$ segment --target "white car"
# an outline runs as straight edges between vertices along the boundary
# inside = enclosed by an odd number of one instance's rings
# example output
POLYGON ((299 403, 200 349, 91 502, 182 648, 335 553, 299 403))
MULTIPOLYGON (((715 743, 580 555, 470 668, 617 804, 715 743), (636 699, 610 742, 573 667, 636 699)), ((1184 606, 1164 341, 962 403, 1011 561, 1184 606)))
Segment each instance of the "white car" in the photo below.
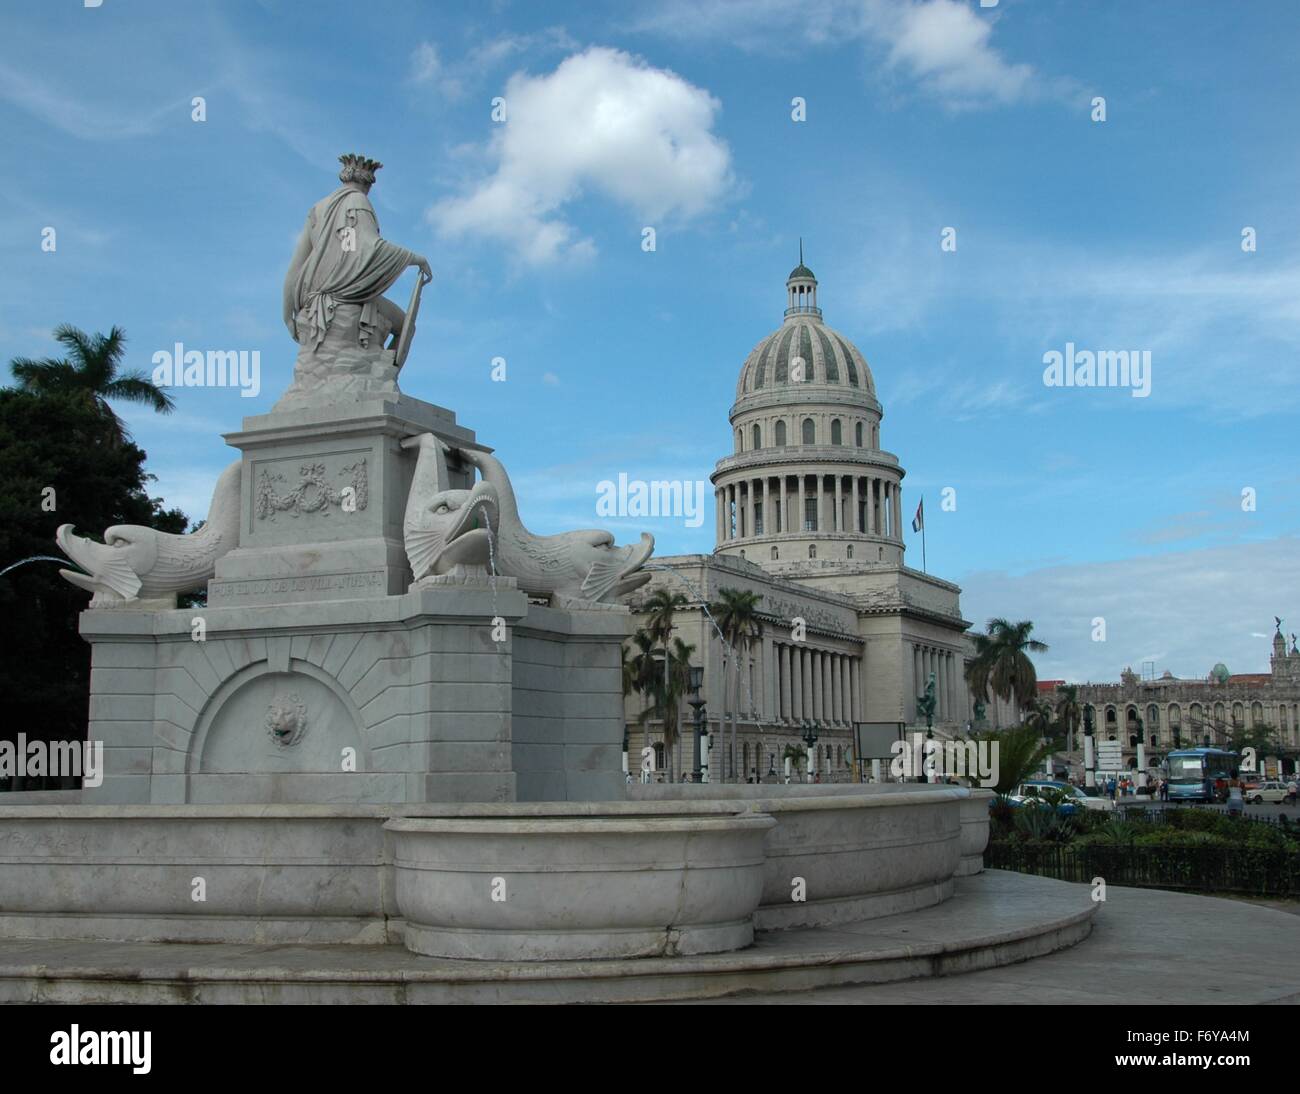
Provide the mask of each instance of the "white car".
POLYGON ((1078 787, 1064 782, 1044 780, 1036 780, 1023 783, 1010 795, 1011 800, 1021 805, 1028 803, 1042 804, 1040 794, 1042 790, 1053 790, 1064 794, 1064 801, 1073 804, 1076 808, 1097 811, 1106 811, 1115 809, 1114 801, 1107 797, 1090 797, 1078 787))
POLYGON ((1275 780, 1268 780, 1245 793, 1246 800, 1253 804, 1260 804, 1265 802, 1278 803, 1294 803, 1296 797, 1293 788, 1294 784, 1289 784, 1275 780))

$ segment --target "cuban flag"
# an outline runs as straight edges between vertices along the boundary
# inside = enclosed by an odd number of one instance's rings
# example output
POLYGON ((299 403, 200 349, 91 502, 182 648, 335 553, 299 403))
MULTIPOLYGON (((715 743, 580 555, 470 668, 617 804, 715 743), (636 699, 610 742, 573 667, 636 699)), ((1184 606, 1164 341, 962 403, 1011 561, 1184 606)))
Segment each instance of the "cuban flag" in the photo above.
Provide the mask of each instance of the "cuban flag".
POLYGON ((924 528, 923 497, 919 503, 912 524, 913 532, 919 532, 924 528))

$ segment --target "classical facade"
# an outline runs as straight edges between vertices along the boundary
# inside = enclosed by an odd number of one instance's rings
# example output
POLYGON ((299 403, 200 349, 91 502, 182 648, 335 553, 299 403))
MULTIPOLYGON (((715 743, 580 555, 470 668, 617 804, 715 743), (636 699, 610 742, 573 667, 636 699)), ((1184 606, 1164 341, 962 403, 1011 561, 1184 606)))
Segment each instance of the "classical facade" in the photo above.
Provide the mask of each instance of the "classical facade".
MULTIPOLYGON (((1300 751, 1300 654, 1293 634, 1289 651, 1279 621, 1273 637, 1269 673, 1233 674, 1220 662, 1203 678, 1177 678, 1167 671, 1157 678, 1143 678, 1126 667, 1118 683, 1086 683, 1078 685, 1081 706, 1091 707, 1098 737, 1122 741, 1128 766, 1137 767, 1135 741, 1142 740, 1149 764, 1155 765, 1169 748, 1227 744, 1234 729, 1261 725, 1277 730, 1276 740, 1283 755, 1300 751)), ((1039 692, 1051 702, 1061 681, 1040 681, 1039 692)))
MULTIPOLYGON (((730 418, 734 450, 718 462, 712 476, 716 506, 716 545, 712 554, 660 558, 652 582, 633 603, 634 612, 659 587, 685 595, 689 605, 677 615, 677 636, 695 647, 696 663, 705 669, 702 692, 711 735, 733 711, 727 650, 702 610, 726 587, 758 593, 762 635, 741 658, 736 767, 743 777, 778 777, 786 745, 798 745, 810 726, 816 735, 815 770, 821 778, 848 778, 855 723, 926 727, 916 701, 934 674, 936 734, 946 735, 964 726, 973 716, 963 671, 970 652, 956 585, 905 565, 903 469, 897 456, 881 447, 883 412, 868 363, 855 345, 823 322, 816 276, 802 263, 789 274, 783 324, 756 345, 741 367, 730 418)), ((628 699, 629 743, 638 754, 645 734, 638 721, 644 702, 635 694, 628 699)), ((686 710, 675 778, 692 769, 690 712, 686 710)), ((651 722, 648 739, 658 747, 658 722, 651 722)))

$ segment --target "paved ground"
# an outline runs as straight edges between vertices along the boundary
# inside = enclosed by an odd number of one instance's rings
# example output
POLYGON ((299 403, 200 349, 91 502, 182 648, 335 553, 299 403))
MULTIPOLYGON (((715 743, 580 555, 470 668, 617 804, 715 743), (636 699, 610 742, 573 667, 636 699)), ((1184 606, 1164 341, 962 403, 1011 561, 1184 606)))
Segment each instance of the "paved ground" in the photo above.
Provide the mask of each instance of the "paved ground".
POLYGON ((822 989, 794 994, 752 995, 721 1000, 726 1003, 879 1004, 1201 1004, 1300 1003, 1300 919, 1291 903, 1283 910, 1243 901, 1113 886, 1088 938, 1071 949, 1012 966, 939 979, 822 989))

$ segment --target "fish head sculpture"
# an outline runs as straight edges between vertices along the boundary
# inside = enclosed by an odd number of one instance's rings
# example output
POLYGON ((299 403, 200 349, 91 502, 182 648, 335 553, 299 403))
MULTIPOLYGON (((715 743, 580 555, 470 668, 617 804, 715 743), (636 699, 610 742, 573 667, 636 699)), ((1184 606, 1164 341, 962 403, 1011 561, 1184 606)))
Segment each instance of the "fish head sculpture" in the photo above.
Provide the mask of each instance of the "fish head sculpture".
POLYGON ((492 545, 499 521, 499 498, 493 484, 480 481, 470 489, 450 488, 446 458, 447 446, 431 433, 404 440, 403 447, 418 450, 404 521, 405 548, 414 579, 448 573, 457 567, 481 567, 487 570, 492 564, 492 545))
POLYGON ((155 530, 139 526, 124 525, 114 526, 106 531, 104 544, 74 534, 73 525, 64 523, 56 531, 56 541, 63 552, 84 571, 60 570, 61 575, 74 584, 93 593, 101 600, 132 600, 137 598, 142 587, 141 575, 150 573, 157 561, 158 534, 155 530))

